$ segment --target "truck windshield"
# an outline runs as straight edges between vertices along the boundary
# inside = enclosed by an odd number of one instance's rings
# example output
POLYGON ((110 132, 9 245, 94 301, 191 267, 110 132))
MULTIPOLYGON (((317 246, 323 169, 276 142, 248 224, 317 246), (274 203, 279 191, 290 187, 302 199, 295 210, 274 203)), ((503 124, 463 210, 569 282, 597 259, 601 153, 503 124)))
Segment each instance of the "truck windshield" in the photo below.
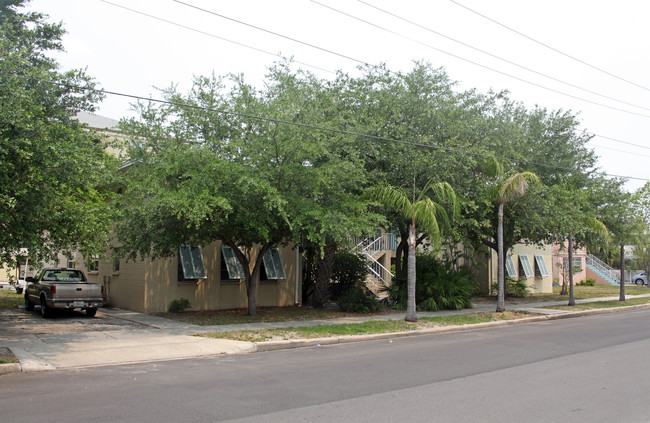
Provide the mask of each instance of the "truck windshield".
POLYGON ((46 270, 42 278, 43 281, 73 282, 85 281, 84 275, 81 271, 72 269, 54 269, 52 270, 46 270))

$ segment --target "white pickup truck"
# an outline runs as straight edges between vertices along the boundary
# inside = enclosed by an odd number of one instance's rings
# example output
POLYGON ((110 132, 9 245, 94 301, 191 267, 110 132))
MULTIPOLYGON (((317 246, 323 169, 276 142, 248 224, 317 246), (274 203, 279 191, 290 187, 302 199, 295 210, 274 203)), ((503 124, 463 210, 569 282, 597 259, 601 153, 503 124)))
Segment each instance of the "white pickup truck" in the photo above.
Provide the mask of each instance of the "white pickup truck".
POLYGON ((36 305, 40 305, 42 317, 50 317, 53 309, 83 309, 89 317, 95 316, 98 307, 103 305, 103 285, 88 283, 86 277, 83 272, 77 269, 59 268, 45 268, 35 277, 27 277, 24 297, 26 310, 33 310, 36 305))

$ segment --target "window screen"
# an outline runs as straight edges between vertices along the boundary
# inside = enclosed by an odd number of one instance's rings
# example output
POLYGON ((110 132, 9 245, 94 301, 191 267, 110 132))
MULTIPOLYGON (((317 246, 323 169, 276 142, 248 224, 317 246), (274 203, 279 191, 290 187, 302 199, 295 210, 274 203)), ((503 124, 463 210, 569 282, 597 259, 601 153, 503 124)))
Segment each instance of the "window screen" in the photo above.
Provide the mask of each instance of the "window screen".
POLYGON ((506 255, 505 265, 506 269, 507 275, 512 278, 516 278, 517 276, 516 271, 513 260, 511 255, 506 255))
POLYGON ((531 265, 527 255, 519 255, 520 269, 520 277, 533 277, 534 273, 531 265))
POLYGON ((535 255, 535 276, 538 277, 545 277, 549 276, 549 273, 543 256, 539 255, 535 255))
POLYGON ((206 272, 200 247, 195 247, 188 245, 182 245, 179 250, 184 279, 190 280, 206 278, 206 272))
POLYGON ((230 246, 222 246, 222 256, 225 262, 228 274, 228 279, 245 279, 245 273, 241 263, 230 246))
POLYGON ((265 267, 266 273, 266 278, 269 280, 286 279, 286 275, 278 248, 273 248, 266 251, 263 257, 263 262, 265 267))

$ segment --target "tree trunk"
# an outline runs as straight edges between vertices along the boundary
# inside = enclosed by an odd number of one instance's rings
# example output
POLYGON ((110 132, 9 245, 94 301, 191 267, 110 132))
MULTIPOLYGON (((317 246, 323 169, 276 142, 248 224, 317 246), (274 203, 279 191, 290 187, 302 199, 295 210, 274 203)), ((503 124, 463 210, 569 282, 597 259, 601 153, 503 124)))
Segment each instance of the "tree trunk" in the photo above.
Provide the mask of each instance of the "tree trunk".
POLYGON ((231 242, 225 243, 232 248, 241 264, 246 275, 245 280, 247 292, 248 312, 248 316, 256 316, 256 296, 257 288, 259 284, 261 267, 263 260, 263 256, 270 247, 268 244, 263 246, 257 253, 252 272, 250 270, 250 263, 245 254, 241 252, 235 243, 231 242))
POLYGON ((408 251, 407 274, 407 307, 405 320, 409 322, 417 322, 416 307, 416 256, 415 251, 416 243, 415 222, 412 222, 410 227, 408 241, 408 251))
POLYGON ((625 256, 624 245, 621 241, 620 250, 620 290, 619 301, 625 301, 625 256))
POLYGON ((337 244, 329 244, 324 247, 323 255, 318 257, 316 260, 316 270, 314 290, 314 306, 319 307, 323 307, 329 299, 329 286, 331 279, 331 272, 334 256, 337 249, 337 244))
POLYGON ((249 316, 256 316, 256 292, 259 280, 259 272, 254 272, 248 277, 247 286, 248 313, 249 316))
POLYGON ((498 282, 497 303, 496 312, 501 312, 505 311, 505 286, 504 251, 503 228, 504 204, 502 201, 499 205, 498 214, 497 246, 498 247, 497 258, 498 263, 497 276, 498 282))
POLYGON ((568 250, 569 272, 569 297, 568 306, 575 306, 574 290, 573 275, 573 244, 572 233, 570 232, 568 236, 568 250))

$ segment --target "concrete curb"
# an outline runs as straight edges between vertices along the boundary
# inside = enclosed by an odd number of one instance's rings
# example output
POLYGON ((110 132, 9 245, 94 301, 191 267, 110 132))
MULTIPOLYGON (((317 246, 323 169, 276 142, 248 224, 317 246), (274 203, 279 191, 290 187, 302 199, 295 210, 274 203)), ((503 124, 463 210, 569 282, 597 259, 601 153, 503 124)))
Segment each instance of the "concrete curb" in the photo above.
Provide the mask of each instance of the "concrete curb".
POLYGON ((0 364, 0 375, 3 375, 13 373, 21 372, 22 370, 20 363, 3 363, 5 364, 0 364))
POLYGON ((446 326, 412 331, 362 335, 356 335, 332 337, 273 341, 268 341, 256 343, 258 352, 264 352, 295 348, 314 347, 355 342, 360 342, 396 338, 437 334, 476 330, 488 328, 493 328, 504 327, 519 324, 524 324, 550 320, 556 320, 600 314, 606 314, 637 309, 646 309, 650 308, 650 304, 644 304, 642 305, 636 305, 603 309, 583 310, 574 312, 570 311, 560 314, 553 314, 509 320, 481 323, 464 325, 446 326))

